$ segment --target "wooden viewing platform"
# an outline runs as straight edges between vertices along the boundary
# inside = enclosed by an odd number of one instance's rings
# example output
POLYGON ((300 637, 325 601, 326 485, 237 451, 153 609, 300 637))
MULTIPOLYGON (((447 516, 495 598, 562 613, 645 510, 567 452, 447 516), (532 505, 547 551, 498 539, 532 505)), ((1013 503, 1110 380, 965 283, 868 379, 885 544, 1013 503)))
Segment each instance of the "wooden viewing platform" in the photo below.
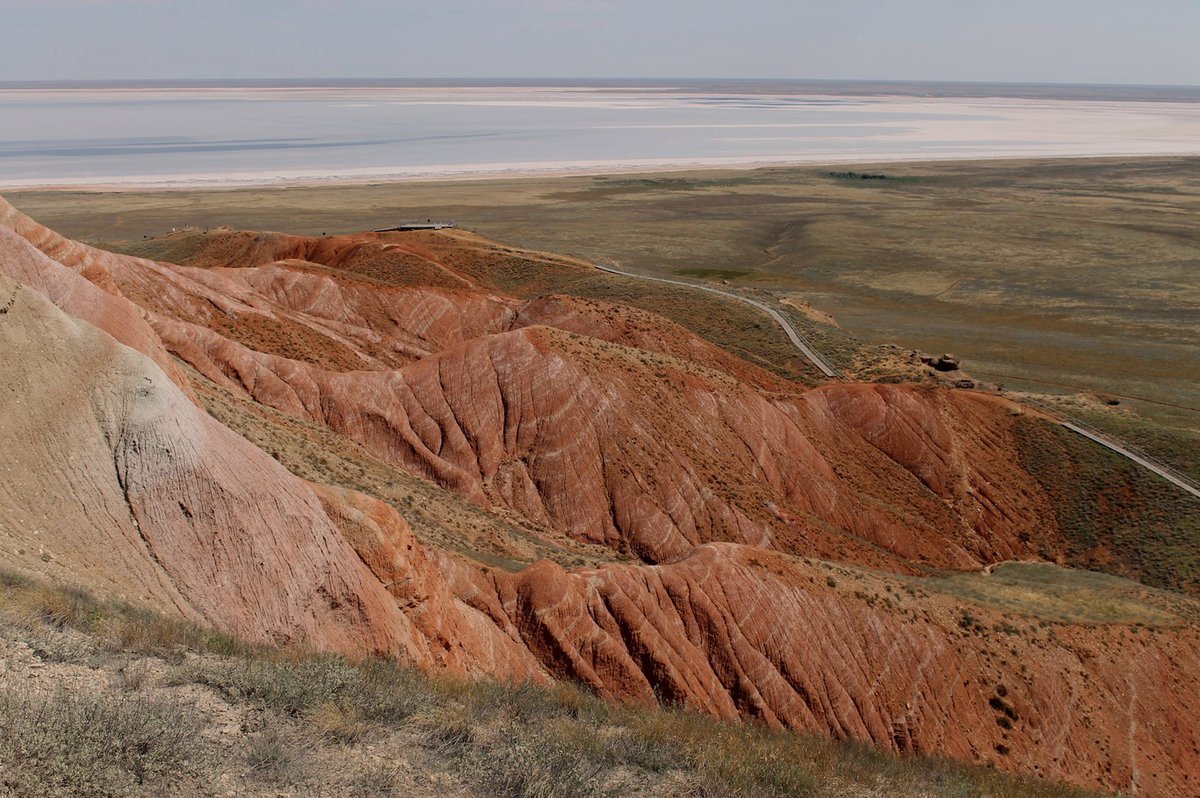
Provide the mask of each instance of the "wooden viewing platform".
POLYGON ((387 232, 398 232, 420 230, 438 230, 456 227, 456 221, 439 221, 427 220, 423 222, 402 222, 395 226, 373 231, 378 233, 387 232))

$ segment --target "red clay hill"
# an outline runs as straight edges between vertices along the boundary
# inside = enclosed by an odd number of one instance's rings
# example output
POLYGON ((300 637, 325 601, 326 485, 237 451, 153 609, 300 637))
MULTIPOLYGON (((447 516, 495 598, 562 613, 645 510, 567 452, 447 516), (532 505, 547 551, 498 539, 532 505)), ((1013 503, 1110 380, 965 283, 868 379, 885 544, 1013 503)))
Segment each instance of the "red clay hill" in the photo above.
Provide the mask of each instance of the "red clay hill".
POLYGON ((188 243, 183 265, 113 254, 60 238, 0 200, 0 304, 14 300, 0 320, 0 545, 7 565, 155 607, 255 639, 384 656, 478 678, 580 681, 605 696, 634 701, 678 700, 718 715, 866 740, 890 750, 948 755, 1047 778, 1161 796, 1200 793, 1200 634, 1187 611, 1149 631, 1130 624, 1020 621, 1018 634, 979 634, 1015 617, 985 603, 970 604, 922 586, 934 569, 972 573, 1006 560, 1063 560, 1070 545, 1043 486, 1021 465, 1019 427, 1039 423, 1015 405, 990 395, 917 386, 832 383, 808 389, 744 361, 662 317, 626 306, 561 294, 520 299, 489 278, 489 263, 587 270, 570 260, 505 248, 464 232, 368 234, 317 239, 223 231, 188 243), (278 448, 333 440, 357 462, 407 478, 460 526, 415 535, 418 508, 364 484, 299 477, 278 448), (522 565, 529 550, 556 556, 522 565))

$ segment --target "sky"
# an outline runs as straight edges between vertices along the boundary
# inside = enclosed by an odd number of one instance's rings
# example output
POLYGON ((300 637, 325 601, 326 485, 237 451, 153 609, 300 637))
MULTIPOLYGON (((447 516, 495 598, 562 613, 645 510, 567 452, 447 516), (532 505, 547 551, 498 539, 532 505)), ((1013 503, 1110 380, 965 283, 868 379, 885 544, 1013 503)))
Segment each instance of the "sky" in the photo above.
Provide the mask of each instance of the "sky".
POLYGON ((1200 1, 1191 0, 438 0, 429 3, 404 0, 0 0, 0 16, 5 34, 0 53, 0 81, 106 79, 581 77, 702 77, 1200 85, 1200 1))

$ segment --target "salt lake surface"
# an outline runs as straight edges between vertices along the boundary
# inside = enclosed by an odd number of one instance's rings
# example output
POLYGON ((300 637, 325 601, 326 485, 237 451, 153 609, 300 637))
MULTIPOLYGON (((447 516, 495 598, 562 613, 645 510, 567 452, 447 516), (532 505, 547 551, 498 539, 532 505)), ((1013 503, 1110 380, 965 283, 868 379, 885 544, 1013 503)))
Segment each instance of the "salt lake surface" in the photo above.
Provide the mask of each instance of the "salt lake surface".
POLYGON ((810 162, 835 163, 1034 156, 1200 154, 1200 102, 1193 92, 1149 100, 1127 93, 1033 91, 1024 96, 990 97, 978 86, 958 97, 945 90, 922 96, 856 91, 844 94, 803 84, 454 86, 374 85, 173 87, 167 86, 0 87, 0 188, 48 185, 213 186, 315 181, 620 172, 666 168, 741 166, 810 162))

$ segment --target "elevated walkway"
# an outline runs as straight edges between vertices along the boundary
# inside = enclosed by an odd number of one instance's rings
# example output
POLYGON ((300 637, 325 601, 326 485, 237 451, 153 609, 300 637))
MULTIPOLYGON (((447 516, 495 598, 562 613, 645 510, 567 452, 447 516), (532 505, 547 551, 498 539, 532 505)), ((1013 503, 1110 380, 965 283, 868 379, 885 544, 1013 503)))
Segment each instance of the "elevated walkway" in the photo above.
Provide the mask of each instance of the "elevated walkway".
POLYGON ((373 232, 381 233, 386 232, 399 232, 421 230, 438 230, 456 227, 456 221, 439 221, 427 220, 423 222, 410 221, 404 221, 395 226, 387 228, 374 230, 373 232))

